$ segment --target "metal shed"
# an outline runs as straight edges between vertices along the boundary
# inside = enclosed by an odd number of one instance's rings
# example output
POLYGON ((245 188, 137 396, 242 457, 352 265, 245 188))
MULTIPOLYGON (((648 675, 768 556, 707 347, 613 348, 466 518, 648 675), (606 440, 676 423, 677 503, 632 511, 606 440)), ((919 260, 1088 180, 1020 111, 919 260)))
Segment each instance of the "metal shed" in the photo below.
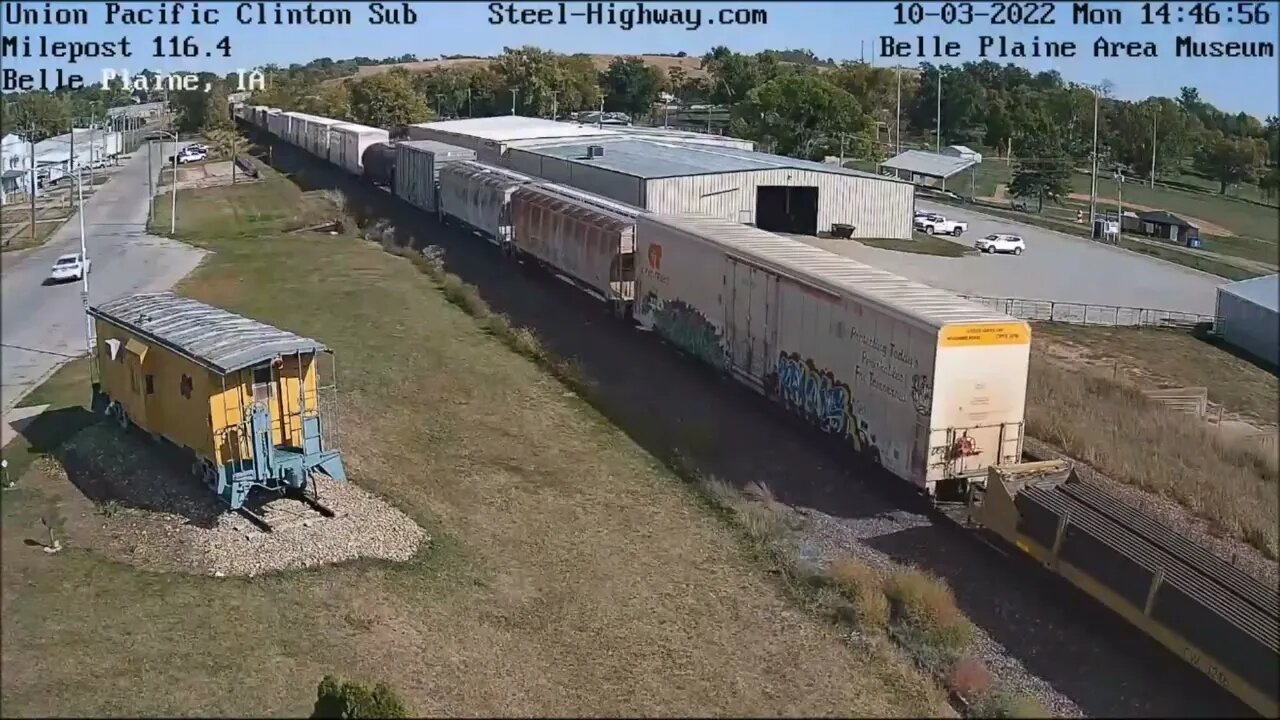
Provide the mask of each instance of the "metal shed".
POLYGON ((505 164, 515 170, 588 191, 661 214, 702 213, 776 232, 812 235, 831 232, 836 224, 852 226, 852 237, 911 238, 914 189, 910 183, 814 162, 727 147, 700 146, 626 136, 579 142, 552 142, 514 146, 508 150, 505 164))
POLYGON ((969 171, 970 196, 973 196, 976 179, 976 168, 980 160, 958 155, 943 154, 917 150, 908 150, 881 163, 880 167, 889 169, 896 173, 907 172, 912 181, 927 184, 938 183, 944 191, 947 180, 967 170, 969 171))
POLYGON ((1280 366, 1280 337, 1278 337, 1280 296, 1280 274, 1265 276, 1223 285, 1218 287, 1215 330, 1224 341, 1274 366, 1280 366))

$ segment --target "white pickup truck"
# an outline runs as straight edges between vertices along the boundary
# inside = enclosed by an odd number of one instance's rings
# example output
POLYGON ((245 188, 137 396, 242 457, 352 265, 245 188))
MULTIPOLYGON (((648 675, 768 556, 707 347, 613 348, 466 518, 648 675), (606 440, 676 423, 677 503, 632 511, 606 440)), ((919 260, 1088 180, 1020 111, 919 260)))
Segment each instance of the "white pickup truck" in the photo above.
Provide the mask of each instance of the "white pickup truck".
POLYGON ((945 234, 958 237, 967 230, 967 223, 949 220, 943 216, 932 213, 916 213, 914 220, 914 228, 930 235, 945 234))

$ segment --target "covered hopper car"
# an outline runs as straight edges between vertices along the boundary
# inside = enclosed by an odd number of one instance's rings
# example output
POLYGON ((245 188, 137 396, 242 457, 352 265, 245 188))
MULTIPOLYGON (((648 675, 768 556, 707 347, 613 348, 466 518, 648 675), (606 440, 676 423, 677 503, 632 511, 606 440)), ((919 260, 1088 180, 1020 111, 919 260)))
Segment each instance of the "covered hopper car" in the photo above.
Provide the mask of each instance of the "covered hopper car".
POLYGON ((1095 599, 1169 649, 1265 717, 1280 717, 1280 600, 1274 586, 1267 587, 1096 484, 1081 481, 1064 462, 1053 461, 990 467, 986 484, 974 487, 969 504, 969 519, 1014 546, 1095 599))
POLYGON ((508 252, 511 244, 511 197, 517 188, 535 182, 533 178, 511 171, 472 161, 456 161, 439 168, 439 214, 446 223, 457 222, 478 232, 487 240, 508 252))
POLYGON ((134 426, 185 449, 193 456, 193 472, 230 508, 247 512, 246 503, 253 488, 282 492, 307 490, 311 473, 317 470, 337 480, 346 479, 340 452, 326 443, 321 407, 322 394, 333 389, 320 386, 320 359, 330 352, 318 342, 167 292, 126 296, 89 308, 96 327, 95 351, 99 380, 94 390, 94 407, 112 417, 124 428, 134 426))
POLYGON ((637 261, 635 319, 681 349, 756 389, 931 496, 962 497, 970 478, 985 479, 988 465, 1020 461, 1030 344, 1029 324, 970 301, 799 242, 727 220, 697 215, 663 216, 643 214, 637 218, 637 261))
POLYGON ((530 257, 609 304, 617 316, 626 317, 634 297, 635 220, 642 210, 583 192, 548 183, 535 183, 518 187, 511 197, 511 207, 514 249, 518 256, 530 257))

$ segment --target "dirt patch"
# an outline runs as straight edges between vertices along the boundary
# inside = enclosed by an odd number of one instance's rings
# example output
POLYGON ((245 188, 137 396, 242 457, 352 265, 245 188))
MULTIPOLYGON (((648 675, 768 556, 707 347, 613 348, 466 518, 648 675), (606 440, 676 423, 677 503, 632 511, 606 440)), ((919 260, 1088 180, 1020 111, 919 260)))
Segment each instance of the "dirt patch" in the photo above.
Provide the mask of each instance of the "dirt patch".
POLYGON ((405 515, 354 485, 321 477, 314 480, 319 501, 335 513, 329 518, 301 501, 259 493, 252 509, 270 523, 273 532, 265 532, 241 514, 228 512, 201 483, 179 472, 175 462, 137 438, 122 435, 107 423, 87 428, 57 450, 57 458, 41 458, 24 481, 34 483, 56 500, 65 519, 64 531, 71 546, 85 548, 147 570, 221 576, 255 576, 270 572, 333 564, 364 556, 401 562, 411 559, 427 539, 424 531, 405 515))
MULTIPOLYGON (((1198 226, 1202 233, 1222 237, 1236 237, 1235 233, 1217 224, 1179 212, 1173 212, 1179 217, 1198 226)), ((1124 208, 1128 210, 1153 211, 1168 211, 1167 208, 1157 208, 1129 202, 1124 202, 1124 208)), ((1088 202, 1090 198, 1088 194, 1072 193, 1068 197, 1073 200, 1088 202)))
POLYGON ((178 166, 178 189, 183 190, 217 187, 232 184, 234 179, 235 184, 256 182, 257 180, 249 176, 238 169, 234 169, 234 162, 228 161, 215 161, 189 166, 178 166))

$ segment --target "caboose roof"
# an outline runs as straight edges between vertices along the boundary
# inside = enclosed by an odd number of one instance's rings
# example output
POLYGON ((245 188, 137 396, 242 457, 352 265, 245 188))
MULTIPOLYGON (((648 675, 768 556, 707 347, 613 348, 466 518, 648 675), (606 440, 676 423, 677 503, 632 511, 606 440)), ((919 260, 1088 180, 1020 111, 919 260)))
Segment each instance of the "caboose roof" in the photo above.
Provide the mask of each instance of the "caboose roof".
POLYGON ((157 346, 165 348, 219 374, 227 374, 271 360, 278 356, 323 351, 328 349, 316 340, 300 336, 243 316, 168 292, 124 296, 90 308, 89 314, 117 326, 157 346))

